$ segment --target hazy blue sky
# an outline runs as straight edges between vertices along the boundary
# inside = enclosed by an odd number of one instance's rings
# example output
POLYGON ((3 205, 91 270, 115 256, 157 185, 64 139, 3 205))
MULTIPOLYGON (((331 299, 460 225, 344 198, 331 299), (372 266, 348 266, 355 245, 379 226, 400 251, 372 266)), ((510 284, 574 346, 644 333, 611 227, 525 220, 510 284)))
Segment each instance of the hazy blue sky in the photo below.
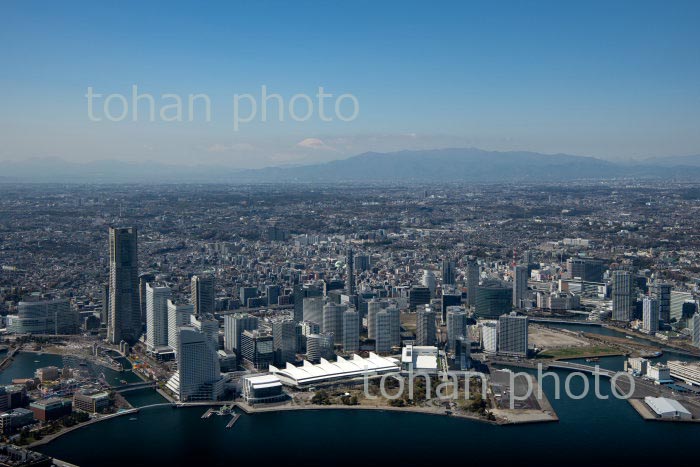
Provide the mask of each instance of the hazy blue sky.
MULTIPOLYGON (((248 167, 333 159, 366 151, 467 146, 504 150, 517 149, 623 158, 700 153, 700 1, 620 2, 536 1, 502 2, 298 2, 64 2, 2 1, 0 14, 0 160, 53 156, 78 161, 102 159, 149 160, 177 163, 212 163, 248 167), (307 122, 273 121, 244 124, 233 131, 233 94, 251 93, 259 97, 262 84, 288 101, 297 92, 314 96, 320 86, 333 95, 351 93, 360 101, 359 115, 353 122, 321 122, 317 114, 307 122), (101 94, 120 93, 130 97, 132 84, 155 96, 158 111, 162 94, 206 93, 212 100, 212 121, 170 122, 88 120, 85 94, 89 85, 101 94)), ((270 103, 269 113, 276 118, 276 107, 270 103)))

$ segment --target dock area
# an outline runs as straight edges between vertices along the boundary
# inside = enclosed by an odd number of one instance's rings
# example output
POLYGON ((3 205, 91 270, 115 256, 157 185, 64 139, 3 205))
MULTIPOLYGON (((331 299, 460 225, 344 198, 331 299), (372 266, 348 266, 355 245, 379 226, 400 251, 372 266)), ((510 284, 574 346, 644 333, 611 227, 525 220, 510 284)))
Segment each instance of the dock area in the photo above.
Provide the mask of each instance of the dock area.
POLYGON ((233 415, 231 419, 226 426, 227 429, 231 428, 237 422, 240 417, 240 414, 236 414, 238 413, 234 414, 233 415))
POLYGON ((207 419, 211 417, 215 412, 216 411, 212 408, 209 408, 201 417, 201 419, 207 419))

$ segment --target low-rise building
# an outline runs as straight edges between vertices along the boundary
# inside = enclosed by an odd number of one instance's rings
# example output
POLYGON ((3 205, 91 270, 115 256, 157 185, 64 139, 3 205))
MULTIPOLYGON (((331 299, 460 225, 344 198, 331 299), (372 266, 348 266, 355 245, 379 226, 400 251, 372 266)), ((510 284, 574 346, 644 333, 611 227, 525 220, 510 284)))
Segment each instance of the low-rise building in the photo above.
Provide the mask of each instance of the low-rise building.
POLYGON ((650 407, 657 416, 664 419, 675 419, 688 420, 692 419, 692 414, 679 402, 672 399, 661 397, 654 397, 648 396, 644 399, 646 404, 650 407))
POLYGON ((0 415, 0 432, 4 435, 12 434, 14 432, 27 425, 31 424, 35 421, 34 414, 31 410, 21 408, 17 408, 1 414, 0 415))
POLYGON ((29 409, 33 412, 36 420, 47 421, 55 420, 72 413, 72 403, 70 399, 52 398, 33 402, 29 405, 29 409))
POLYGON ((242 386, 243 390, 243 396, 249 404, 276 402, 283 400, 287 397, 283 390, 283 386, 279 377, 273 374, 268 374, 264 375, 250 376, 243 378, 242 386))
POLYGON ((73 408, 84 412, 93 413, 98 413, 102 412, 110 406, 110 400, 109 393, 102 391, 82 391, 74 393, 73 402, 73 408))

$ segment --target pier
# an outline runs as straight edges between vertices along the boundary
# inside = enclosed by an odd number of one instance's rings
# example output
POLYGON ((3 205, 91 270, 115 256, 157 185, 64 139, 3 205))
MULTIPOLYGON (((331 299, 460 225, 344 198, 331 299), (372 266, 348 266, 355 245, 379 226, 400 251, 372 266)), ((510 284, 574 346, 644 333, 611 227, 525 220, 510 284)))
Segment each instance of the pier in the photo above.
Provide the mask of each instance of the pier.
POLYGON ((227 429, 231 428, 237 422, 240 417, 240 414, 236 414, 238 413, 234 414, 233 415, 231 419, 226 426, 227 429))

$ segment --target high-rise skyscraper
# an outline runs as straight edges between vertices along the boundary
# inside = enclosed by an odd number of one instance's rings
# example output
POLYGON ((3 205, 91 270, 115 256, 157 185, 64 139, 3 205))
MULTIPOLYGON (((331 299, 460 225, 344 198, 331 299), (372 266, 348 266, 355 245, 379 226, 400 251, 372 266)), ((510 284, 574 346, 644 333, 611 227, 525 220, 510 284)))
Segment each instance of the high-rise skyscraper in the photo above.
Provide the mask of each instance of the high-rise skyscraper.
POLYGON ((109 318, 107 338, 110 343, 118 344, 123 340, 131 344, 136 343, 141 335, 141 314, 138 274, 137 231, 136 227, 122 228, 109 228, 110 269, 110 299, 109 318))
POLYGON ((652 296, 658 300, 659 304, 659 318, 666 324, 670 323, 671 319, 671 305, 672 285, 667 283, 656 283, 652 288, 652 296))
POLYGON ((206 335, 192 326, 182 326, 177 329, 177 370, 167 383, 167 387, 176 394, 177 398, 182 402, 198 400, 218 400, 224 392, 224 381, 221 375, 217 351, 211 347, 210 342, 206 335))
POLYGON ((417 313, 416 324, 416 346, 433 346, 436 342, 436 316, 434 311, 426 306, 426 307, 419 309, 417 313))
POLYGON ((219 321, 215 318, 213 314, 206 314, 194 315, 193 313, 190 317, 190 324, 206 335, 211 347, 218 351, 219 349, 219 321))
POLYGON ((293 364, 296 360, 296 354, 299 340, 298 337, 300 327, 297 323, 290 319, 276 320, 272 324, 274 360, 274 365, 283 368, 288 362, 293 364))
POLYGON ((627 271, 618 270, 613 272, 612 307, 612 319, 616 321, 624 321, 628 322, 632 320, 633 316, 632 302, 633 300, 633 288, 631 274, 627 271))
POLYGON ((171 289, 168 287, 158 286, 148 283, 146 286, 146 296, 145 300, 146 310, 146 341, 147 349, 152 352, 159 348, 168 346, 168 300, 171 295, 171 289))
POLYGON ((359 351, 359 313, 353 309, 347 309, 342 314, 342 339, 343 351, 347 353, 359 351))
POLYGON ((449 307, 457 306, 457 307, 461 305, 461 293, 455 290, 451 290, 447 291, 443 291, 443 294, 441 298, 441 322, 446 324, 447 320, 447 311, 449 307))
POLYGON ((269 306, 278 305, 278 299, 280 295, 280 285, 267 285, 265 289, 266 293, 267 305, 269 306))
POLYGON ((441 262, 442 278, 442 285, 454 285, 455 283, 456 269, 454 261, 444 260, 441 262))
POLYGON ((429 289, 431 298, 435 296, 437 285, 437 281, 435 275, 433 271, 428 269, 424 269, 421 281, 422 286, 429 289))
POLYGON ((480 268, 478 262, 475 260, 468 260, 466 267, 466 275, 467 297, 467 304, 471 306, 475 306, 476 302, 477 288, 479 284, 480 268))
POLYGON ((498 326, 498 354, 526 357, 528 349, 528 325, 529 321, 527 316, 519 316, 514 312, 499 317, 498 326))
POLYGON ((176 353, 178 348, 179 328, 190 324, 190 317, 194 312, 194 307, 190 304, 176 304, 171 300, 167 300, 168 314, 168 346, 171 347, 176 353))
POLYGON ((367 321, 368 339, 376 339, 377 335, 377 327, 376 318, 377 314, 382 310, 381 302, 376 299, 371 299, 367 304, 367 321))
POLYGON ((343 313, 347 308, 347 307, 333 303, 328 303, 323 306, 322 332, 331 333, 335 336, 335 342, 341 341, 343 333, 343 313))
POLYGON ((303 321, 313 322, 321 326, 323 325, 323 313, 324 299, 321 297, 309 297, 303 299, 303 321))
POLYGON ((347 272, 346 283, 346 291, 349 296, 355 295, 355 287, 354 264, 354 254, 352 248, 347 248, 346 264, 347 272))
POLYGON ((657 299, 649 297, 645 297, 643 301, 643 328, 646 332, 653 333, 657 332, 659 328, 659 321, 660 317, 659 312, 659 303, 657 299))
POLYGON ((144 273, 139 275, 139 292, 141 315, 141 322, 146 325, 147 319, 147 304, 146 289, 146 285, 155 281, 155 274, 151 273, 144 273))
POLYGON ((528 285, 527 281, 528 277, 528 268, 524 265, 516 265, 513 269, 513 306, 516 308, 523 308, 524 302, 527 297, 528 291, 528 285))
POLYGON ((210 275, 194 275, 191 279, 191 302, 194 306, 194 312, 196 316, 210 314, 214 313, 215 309, 214 277, 210 275))
POLYGON ((691 324, 692 334, 692 342, 694 346, 700 348, 700 313, 695 313, 690 320, 691 324))
POLYGON ((481 318, 496 318, 505 313, 509 313, 512 309, 512 289, 493 282, 492 284, 484 284, 476 288, 475 316, 481 318))
POLYGON ((224 346, 226 351, 235 351, 240 354, 240 341, 242 333, 247 330, 256 330, 258 327, 258 318, 247 313, 238 313, 234 314, 228 314, 224 316, 224 346))
POLYGON ((458 339, 461 337, 466 337, 467 329, 467 313, 460 307, 449 307, 447 311, 447 347, 450 352, 456 352, 457 350, 458 339))

